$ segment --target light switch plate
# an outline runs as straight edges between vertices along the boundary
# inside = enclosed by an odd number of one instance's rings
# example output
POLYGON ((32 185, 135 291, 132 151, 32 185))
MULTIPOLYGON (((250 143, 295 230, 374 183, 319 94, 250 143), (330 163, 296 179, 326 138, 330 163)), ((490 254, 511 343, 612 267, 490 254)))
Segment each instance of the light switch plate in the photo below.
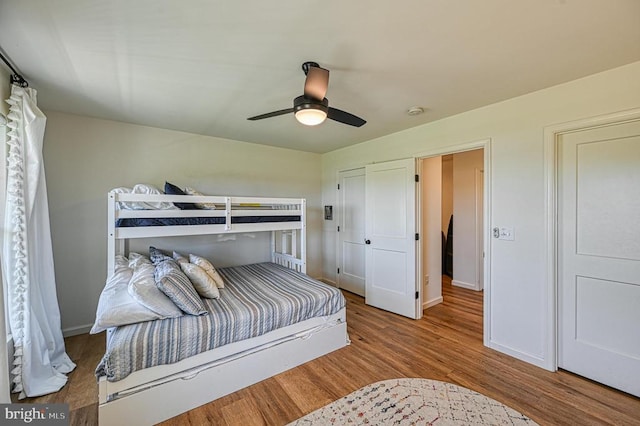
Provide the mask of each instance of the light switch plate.
POLYGON ((500 227, 499 230, 499 234, 498 239, 511 241, 515 240, 515 233, 514 228, 510 227, 500 227))

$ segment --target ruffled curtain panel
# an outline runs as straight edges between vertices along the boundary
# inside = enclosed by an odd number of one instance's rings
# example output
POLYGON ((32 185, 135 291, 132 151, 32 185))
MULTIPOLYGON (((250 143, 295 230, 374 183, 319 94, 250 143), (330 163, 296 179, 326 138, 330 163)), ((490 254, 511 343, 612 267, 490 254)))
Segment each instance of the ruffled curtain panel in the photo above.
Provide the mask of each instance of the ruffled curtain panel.
POLYGON ((36 90, 13 85, 10 98, 6 101, 10 107, 8 118, 8 147, 6 167, 6 193, 2 256, 4 281, 7 286, 7 306, 10 332, 14 341, 14 356, 11 372, 14 393, 20 393, 19 398, 39 396, 59 390, 67 381, 66 374, 74 369, 75 365, 66 353, 62 334, 59 307, 57 299, 45 177, 42 150, 46 118, 36 105, 36 90))

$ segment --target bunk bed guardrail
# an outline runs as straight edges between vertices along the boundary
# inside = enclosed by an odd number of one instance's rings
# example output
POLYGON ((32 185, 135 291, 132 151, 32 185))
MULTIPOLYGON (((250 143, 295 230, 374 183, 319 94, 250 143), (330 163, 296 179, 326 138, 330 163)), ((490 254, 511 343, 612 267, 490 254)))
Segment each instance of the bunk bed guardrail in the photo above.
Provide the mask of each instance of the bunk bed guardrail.
POLYGON ((113 274, 115 266, 115 255, 126 253, 126 241, 130 239, 178 236, 260 232, 271 231, 272 262, 306 273, 306 200, 302 198, 207 196, 121 193, 110 191, 108 195, 108 275, 113 274), (120 202, 133 203, 157 203, 161 202, 182 203, 212 203, 219 207, 215 209, 170 210, 148 209, 120 209, 120 202), (123 219, 187 219, 190 218, 218 218, 215 223, 182 225, 178 224, 151 226, 135 226, 119 227, 118 222, 123 219), (280 216, 284 221, 277 221, 280 216), (278 234, 281 239, 278 243, 278 234), (268 217, 268 221, 262 220, 268 217))

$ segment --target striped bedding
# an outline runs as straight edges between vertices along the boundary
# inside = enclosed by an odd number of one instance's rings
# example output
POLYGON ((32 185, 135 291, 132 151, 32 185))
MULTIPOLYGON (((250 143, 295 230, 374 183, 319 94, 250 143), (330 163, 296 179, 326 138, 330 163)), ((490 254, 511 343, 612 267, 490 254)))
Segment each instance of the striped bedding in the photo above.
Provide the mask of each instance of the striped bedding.
POLYGON ((217 299, 203 299, 209 314, 201 316, 185 315, 181 317, 151 321, 118 327, 111 335, 107 344, 107 351, 96 370, 96 376, 106 376, 108 381, 118 381, 137 370, 154 366, 174 363, 202 352, 231 343, 260 335, 310 318, 334 314, 345 306, 344 298, 339 290, 285 267, 272 263, 261 263, 241 266, 217 269, 225 281, 225 287, 220 289, 221 297, 217 299))

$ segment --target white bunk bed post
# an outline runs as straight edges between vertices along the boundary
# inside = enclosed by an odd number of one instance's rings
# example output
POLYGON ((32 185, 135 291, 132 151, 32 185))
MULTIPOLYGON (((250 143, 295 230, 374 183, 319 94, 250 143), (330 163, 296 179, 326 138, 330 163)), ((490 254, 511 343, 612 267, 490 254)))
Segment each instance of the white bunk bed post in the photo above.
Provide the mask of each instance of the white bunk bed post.
POLYGON ((276 231, 271 231, 271 243, 270 241, 271 247, 271 262, 273 263, 277 263, 277 259, 276 254, 277 250, 276 245, 276 231))
POLYGON ((118 254, 124 254, 127 247, 129 242, 119 238, 118 239, 116 225, 118 208, 118 193, 113 192, 109 192, 107 201, 108 203, 108 222, 107 226, 108 230, 107 235, 108 240, 107 245, 107 277, 111 276, 115 271, 115 256, 118 254))
POLYGON ((292 256, 297 258, 298 257, 297 246, 297 232, 295 229, 291 231, 291 254, 292 256))
POLYGON ((113 275, 115 267, 116 240, 115 237, 115 217, 116 207, 115 192, 109 192, 107 202, 108 202, 107 219, 108 223, 107 226, 108 230, 107 235, 107 246, 107 277, 113 275))
POLYGON ((300 256, 301 262, 301 267, 298 271, 306 274, 306 199, 302 199, 300 207, 301 213, 301 220, 302 226, 300 238, 301 239, 300 256))
POLYGON ((281 231, 281 246, 280 250, 281 254, 287 255, 291 255, 290 254, 287 249, 288 249, 288 243, 287 236, 288 236, 286 231, 281 231))

